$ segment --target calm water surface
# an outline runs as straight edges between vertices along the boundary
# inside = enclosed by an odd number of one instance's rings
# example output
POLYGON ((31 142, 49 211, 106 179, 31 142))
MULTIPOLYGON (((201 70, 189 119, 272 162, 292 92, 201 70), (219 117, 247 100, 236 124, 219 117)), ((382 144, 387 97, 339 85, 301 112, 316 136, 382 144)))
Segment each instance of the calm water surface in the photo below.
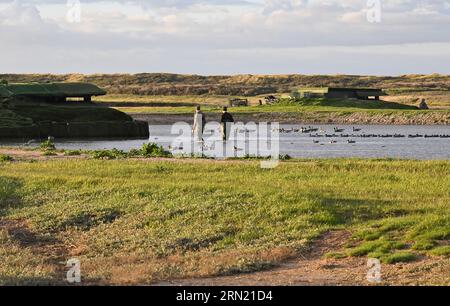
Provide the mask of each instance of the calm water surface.
MULTIPOLYGON (((450 138, 434 137, 423 137, 427 135, 450 135, 450 126, 391 126, 381 125, 337 126, 344 131, 334 131, 335 125, 315 125, 311 127, 319 130, 309 133, 303 133, 294 131, 306 125, 279 125, 285 131, 280 132, 279 150, 280 154, 287 154, 293 157, 312 158, 358 157, 375 158, 440 159, 450 159, 450 138), (405 137, 379 137, 395 134, 405 137), (417 134, 423 136, 411 138, 407 136, 417 134), (377 137, 361 137, 365 135, 377 135, 377 137)), ((80 149, 91 150, 115 148, 126 151, 140 148, 144 143, 154 142, 172 150, 176 147, 175 153, 189 153, 189 149, 173 143, 176 138, 187 140, 188 137, 181 137, 171 134, 172 125, 151 125, 150 130, 150 138, 146 140, 128 140, 124 139, 108 140, 89 140, 85 139, 73 140, 55 140, 58 149, 80 149)), ((249 134, 242 130, 238 134, 238 142, 234 143, 230 142, 225 145, 234 156, 244 156, 251 146, 257 143, 251 129, 249 134)), ((203 154, 214 156, 216 151, 210 149, 215 146, 224 146, 221 140, 209 141, 207 146, 203 148, 203 154)), ((17 146, 25 146, 24 142, 16 141, 0 142, 0 145, 17 146)), ((270 151, 260 150, 259 155, 265 156, 270 155, 270 151)), ((209 138, 213 131, 207 131, 205 138, 209 138)), ((28 143, 29 147, 37 146, 37 143, 28 143)))

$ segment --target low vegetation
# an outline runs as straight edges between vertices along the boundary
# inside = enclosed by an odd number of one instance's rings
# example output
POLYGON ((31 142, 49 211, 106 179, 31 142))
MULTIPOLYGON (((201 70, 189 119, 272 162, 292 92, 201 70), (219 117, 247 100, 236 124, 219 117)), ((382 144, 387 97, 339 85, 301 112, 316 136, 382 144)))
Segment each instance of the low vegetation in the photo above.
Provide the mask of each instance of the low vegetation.
MULTIPOLYGON (((268 121, 314 123, 356 124, 450 124, 450 109, 418 110, 416 106, 393 102, 379 101, 367 101, 332 99, 302 99, 295 102, 285 99, 272 105, 255 105, 247 107, 232 107, 228 110, 236 115, 236 119, 241 120, 268 121)), ((157 120, 162 120, 163 116, 168 114, 190 116, 187 120, 191 120, 195 103, 191 106, 172 106, 170 101, 164 106, 136 106, 116 107, 122 111, 136 116, 144 115, 156 116, 157 120)), ((214 106, 208 105, 201 108, 209 117, 218 119, 223 107, 219 105, 214 106)))
POLYGON ((108 160, 115 159, 131 158, 138 157, 150 158, 161 157, 172 157, 171 153, 163 148, 163 146, 160 146, 154 143, 145 143, 140 150, 134 149, 128 152, 121 150, 116 149, 108 150, 102 150, 88 151, 87 153, 91 155, 95 159, 104 159, 108 160))
POLYGON ((65 75, 35 74, 2 74, 0 78, 10 82, 85 82, 92 83, 105 89, 111 94, 156 95, 175 95, 179 96, 186 95, 225 95, 254 96, 262 94, 290 92, 295 87, 374 87, 387 89, 404 88, 413 88, 423 90, 448 90, 450 82, 450 76, 437 74, 425 75, 376 76, 330 75, 249 75, 215 76, 186 75, 162 73, 142 73, 133 75, 125 74, 116 74, 112 75, 102 74, 91 75, 69 74, 65 75))
POLYGON ((143 146, 140 152, 142 156, 147 157, 170 157, 171 153, 167 151, 162 147, 164 146, 160 146, 154 143, 145 143, 147 144, 143 144, 143 146))
POLYGON ((292 160, 283 162, 275 169, 261 169, 258 161, 160 160, 136 160, 54 159, 49 161, 0 163, 0 284, 58 284, 63 279, 63 263, 69 258, 80 258, 82 265, 82 275, 84 283, 109 284, 143 284, 178 278, 223 275, 265 269, 302 252, 320 235, 330 230, 345 229, 353 233, 345 248, 328 255, 335 258, 350 256, 367 256, 381 258, 386 264, 416 260, 424 256, 449 256, 450 220, 450 181, 448 161, 343 160, 292 160))
POLYGON ((39 145, 40 150, 45 151, 52 151, 56 150, 56 147, 53 140, 49 139, 48 139, 44 141, 39 145))
POLYGON ((64 152, 64 156, 81 156, 82 154, 82 150, 65 150, 64 152))
MULTIPOLYGON (((274 113, 273 119, 283 119, 290 114, 295 121, 323 123, 332 122, 338 124, 342 123, 415 124, 448 124, 450 119, 450 77, 445 75, 408 75, 393 77, 349 76, 343 75, 329 76, 283 75, 275 76, 253 75, 221 76, 205 76, 166 74, 147 74, 125 75, 0 75, 0 77, 10 82, 90 82, 107 90, 109 95, 93 98, 97 106, 108 106, 129 114, 191 114, 196 105, 202 105, 205 112, 214 114, 220 112, 222 107, 229 104, 231 98, 247 98, 251 106, 231 108, 230 111, 245 116, 274 113), (375 87, 384 88, 391 95, 383 98, 385 102, 345 100, 329 100, 321 99, 303 100, 292 103, 285 101, 272 105, 259 105, 266 95, 273 94, 279 97, 296 88, 318 86, 355 87, 375 87), (424 97, 432 110, 420 111, 416 108, 424 97)), ((49 108, 21 105, 15 108, 0 106, 0 127, 13 127, 28 126, 38 122, 88 122, 94 119, 99 121, 132 120, 129 116, 105 107, 92 110, 96 106, 77 105, 78 102, 72 102, 71 106, 49 108)))
POLYGON ((13 157, 9 156, 11 155, 0 154, 0 162, 9 162, 14 160, 13 157))

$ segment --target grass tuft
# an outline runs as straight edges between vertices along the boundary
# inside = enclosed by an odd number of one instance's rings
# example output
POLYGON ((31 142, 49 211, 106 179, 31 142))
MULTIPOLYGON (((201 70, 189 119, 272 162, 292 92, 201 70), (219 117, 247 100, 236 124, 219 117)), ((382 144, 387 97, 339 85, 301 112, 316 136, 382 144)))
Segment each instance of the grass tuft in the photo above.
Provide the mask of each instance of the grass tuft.
POLYGON ((382 257, 381 256, 381 261, 388 264, 391 264, 403 262, 409 262, 413 261, 417 259, 417 257, 415 254, 408 252, 398 252, 382 257))
POLYGON ((447 246, 443 246, 437 247, 428 252, 430 255, 439 256, 446 256, 446 257, 450 256, 450 247, 448 244, 447 246))

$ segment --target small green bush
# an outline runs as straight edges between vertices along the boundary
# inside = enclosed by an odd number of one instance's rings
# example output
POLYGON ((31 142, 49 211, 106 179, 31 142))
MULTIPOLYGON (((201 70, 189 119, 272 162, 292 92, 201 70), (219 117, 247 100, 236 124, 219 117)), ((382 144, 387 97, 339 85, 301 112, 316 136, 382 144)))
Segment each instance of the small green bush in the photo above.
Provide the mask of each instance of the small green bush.
POLYGON ((108 160, 121 158, 125 158, 127 157, 127 153, 123 152, 125 151, 120 150, 113 148, 115 149, 109 150, 98 150, 91 152, 91 156, 95 159, 106 159, 108 160))
POLYGON ((54 143, 51 139, 48 139, 46 140, 40 144, 40 149, 43 151, 49 151, 56 150, 56 147, 54 143))
POLYGON ((0 154, 0 162, 8 162, 13 161, 13 157, 9 156, 10 155, 0 154))
POLYGON ((129 157, 137 157, 142 156, 142 151, 137 149, 131 149, 128 154, 129 157))
POLYGON ((64 151, 64 156, 80 156, 81 154, 81 150, 68 150, 64 151))
POLYGON ((95 159, 114 159, 117 157, 110 152, 111 151, 105 150, 96 150, 91 153, 91 156, 95 159))
POLYGON ((144 157, 170 157, 173 155, 168 151, 167 151, 162 147, 164 146, 158 146, 157 144, 153 143, 145 143, 147 144, 143 144, 141 151, 141 152, 144 157))

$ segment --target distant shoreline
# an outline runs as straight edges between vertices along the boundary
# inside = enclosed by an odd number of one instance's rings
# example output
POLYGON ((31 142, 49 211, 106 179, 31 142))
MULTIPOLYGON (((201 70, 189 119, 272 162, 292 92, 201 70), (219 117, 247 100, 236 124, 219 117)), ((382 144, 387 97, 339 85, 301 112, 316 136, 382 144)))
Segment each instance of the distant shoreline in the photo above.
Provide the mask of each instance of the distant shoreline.
MULTIPOLYGON (((385 114, 372 114, 365 112, 357 112, 345 114, 330 112, 303 112, 299 113, 285 112, 271 112, 239 113, 233 114, 235 121, 247 123, 250 122, 278 122, 284 124, 362 124, 374 125, 376 124, 385 125, 450 125, 450 117, 448 113, 443 113, 430 111, 426 113, 421 112, 416 115, 394 114, 387 113, 385 114)), ((193 124, 193 114, 185 113, 141 113, 137 114, 129 113, 136 120, 145 121, 152 125, 169 125, 178 122, 185 122, 193 124)), ((220 113, 205 113, 206 121, 220 121, 220 113)))

